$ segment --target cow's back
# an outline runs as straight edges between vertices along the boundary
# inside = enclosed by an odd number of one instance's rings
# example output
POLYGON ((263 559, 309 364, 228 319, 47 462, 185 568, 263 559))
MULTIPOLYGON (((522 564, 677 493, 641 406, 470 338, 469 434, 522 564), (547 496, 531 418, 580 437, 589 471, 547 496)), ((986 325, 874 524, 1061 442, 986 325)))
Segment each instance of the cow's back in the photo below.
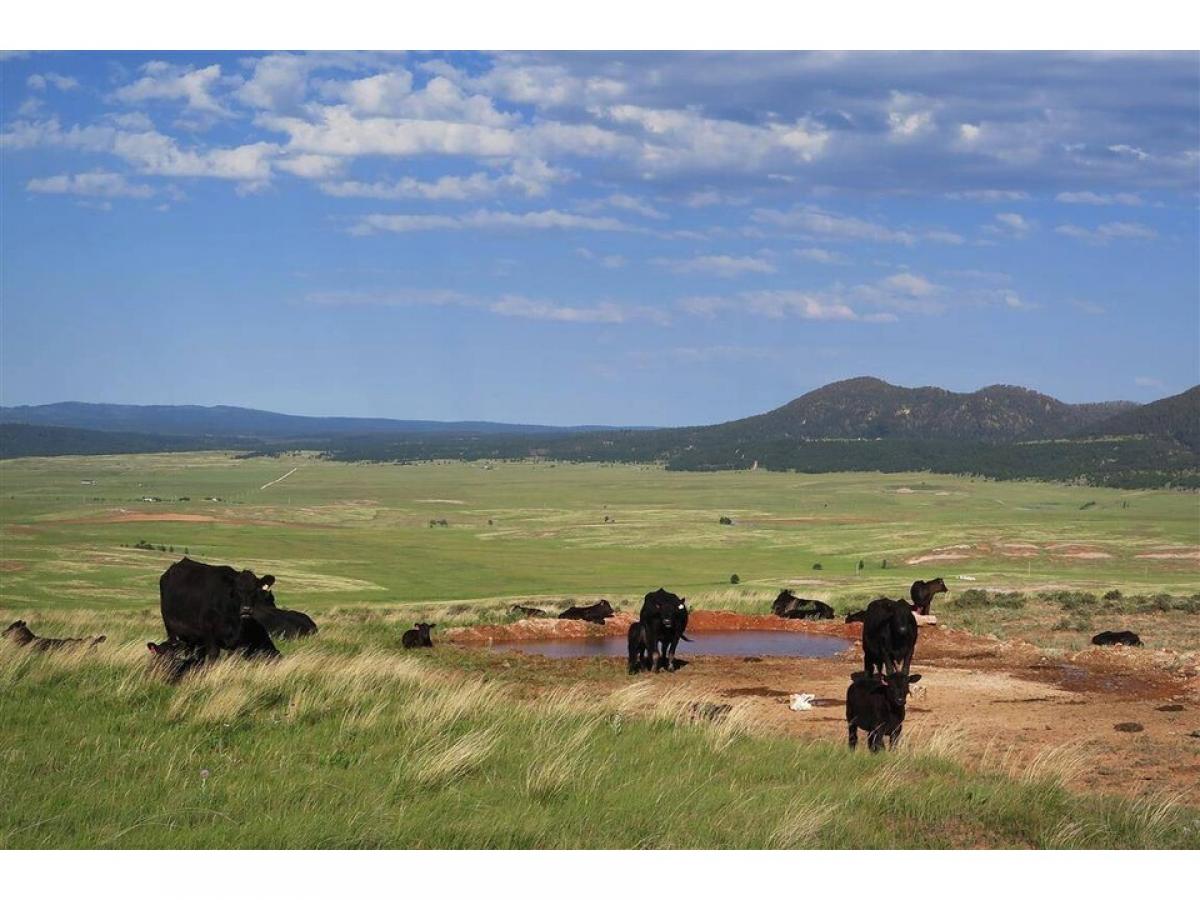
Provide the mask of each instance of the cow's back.
POLYGON ((234 646, 240 632, 240 606, 235 593, 236 571, 226 566, 213 566, 196 562, 185 557, 168 568, 160 578, 160 608, 168 638, 194 645, 212 645, 228 648, 234 646))

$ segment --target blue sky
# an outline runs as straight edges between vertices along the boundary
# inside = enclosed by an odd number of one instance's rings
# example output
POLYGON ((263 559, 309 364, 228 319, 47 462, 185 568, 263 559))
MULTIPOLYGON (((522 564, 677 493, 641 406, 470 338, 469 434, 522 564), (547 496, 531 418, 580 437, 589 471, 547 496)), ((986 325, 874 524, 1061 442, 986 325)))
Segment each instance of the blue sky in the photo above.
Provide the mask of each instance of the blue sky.
POLYGON ((869 373, 900 384, 971 390, 993 383, 1023 384, 1070 401, 1158 398, 1200 382, 1200 57, 1196 54, 455 54, 39 53, 0 61, 2 318, 0 399, 5 405, 59 401, 232 404, 299 413, 570 423, 685 424, 719 421, 763 411, 832 380, 869 373))

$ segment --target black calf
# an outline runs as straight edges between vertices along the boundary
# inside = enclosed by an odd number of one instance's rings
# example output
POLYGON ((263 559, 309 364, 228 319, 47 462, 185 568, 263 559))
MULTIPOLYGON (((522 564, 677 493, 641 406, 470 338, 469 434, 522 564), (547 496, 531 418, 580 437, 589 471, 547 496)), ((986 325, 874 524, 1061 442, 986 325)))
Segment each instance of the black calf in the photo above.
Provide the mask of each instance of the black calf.
POLYGON ((908 685, 921 679, 920 674, 906 676, 898 672, 891 677, 872 676, 866 673, 855 673, 846 695, 846 714, 849 736, 849 747, 853 750, 857 747, 859 729, 866 731, 868 746, 873 753, 882 749, 884 736, 888 738, 889 748, 894 749, 900 739, 906 710, 906 700, 909 692, 908 685))
POLYGON ((1103 646, 1119 645, 1136 646, 1142 646, 1143 643, 1138 635, 1131 631, 1123 631, 1119 632, 1105 631, 1094 636, 1091 641, 1092 645, 1103 646))
POLYGON ((415 627, 406 631, 402 636, 402 644, 405 649, 426 648, 431 648, 433 645, 430 634, 430 629, 437 626, 435 624, 425 623, 415 623, 415 627))

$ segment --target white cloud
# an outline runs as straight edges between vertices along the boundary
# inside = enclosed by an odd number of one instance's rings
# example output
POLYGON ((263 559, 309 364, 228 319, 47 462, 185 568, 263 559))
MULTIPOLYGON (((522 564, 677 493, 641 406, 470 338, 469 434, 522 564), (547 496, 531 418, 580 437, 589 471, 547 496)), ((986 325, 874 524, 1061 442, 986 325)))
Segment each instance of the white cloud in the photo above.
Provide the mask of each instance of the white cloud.
POLYGON ((1124 144, 1117 144, 1108 146, 1109 151, 1118 155, 1130 157, 1140 162, 1150 158, 1150 154, 1140 148, 1124 144))
POLYGON ((573 306, 560 304, 552 301, 537 300, 517 295, 508 295, 488 305, 489 311, 499 315, 545 321, 590 324, 621 324, 636 319, 648 319, 664 325, 668 320, 665 314, 660 311, 645 307, 632 307, 614 303, 603 303, 592 306, 573 306))
POLYGON ((1097 205, 1103 206, 1112 205, 1141 206, 1143 201, 1138 194, 1130 193, 1098 194, 1090 191, 1080 192, 1061 192, 1055 198, 1059 203, 1097 205))
POLYGON ((933 111, 927 98, 892 90, 887 119, 890 140, 901 142, 912 140, 934 129, 933 111))
POLYGON ((52 86, 61 91, 69 91, 80 87, 77 79, 52 72, 30 75, 26 83, 31 90, 44 91, 48 85, 52 86))
POLYGON ((297 107, 304 101, 308 88, 307 79, 312 64, 309 58, 297 54, 275 53, 254 59, 253 74, 236 91, 237 98, 244 104, 261 109, 278 111, 297 107))
POLYGON ((995 214, 994 219, 997 224, 985 226, 984 230, 994 234, 998 234, 1011 237, 1022 238, 1028 235, 1033 229, 1034 223, 1020 214, 1012 212, 995 214))
POLYGON ((810 261, 826 264, 842 264, 846 261, 843 255, 820 248, 810 247, 796 250, 795 255, 810 261))
POLYGON ((684 259, 672 259, 656 258, 653 262, 678 274, 704 274, 722 277, 733 277, 750 273, 767 274, 777 272, 776 267, 767 259, 752 256, 705 255, 684 259))
POLYGON ((588 248, 582 247, 575 248, 575 254, 584 259, 595 262, 605 268, 612 269, 617 269, 625 267, 627 263, 626 258, 618 254, 598 254, 588 248))
POLYGON ((117 100, 130 104, 137 104, 150 100, 168 100, 185 101, 187 111, 222 116, 230 114, 211 94, 221 77, 221 67, 216 64, 200 69, 181 67, 161 61, 152 61, 142 66, 143 78, 120 88, 113 94, 117 100))
POLYGON ((668 216, 644 201, 626 194, 616 193, 606 198, 605 202, 615 208, 635 213, 644 217, 659 220, 667 219, 668 216))
POLYGON ((1079 299, 1072 299, 1068 301, 1072 306, 1084 313, 1090 315, 1103 315, 1107 313, 1107 309, 1101 305, 1090 301, 1079 299))
POLYGON ((490 97, 482 95, 468 95, 455 83, 446 77, 438 76, 430 79, 423 88, 414 91, 412 75, 404 70, 395 70, 352 81, 328 81, 322 87, 323 96, 343 101, 357 116, 464 122, 504 129, 519 122, 519 115, 497 111, 490 97))
POLYGON ((335 177, 341 173, 346 163, 345 158, 313 154, 301 154, 296 156, 278 160, 275 164, 276 168, 305 179, 325 179, 335 177))
POLYGON ((116 198, 120 197, 145 198, 152 196, 155 192, 152 187, 128 182, 122 174, 100 171, 74 174, 64 174, 30 180, 26 186, 26 190, 34 193, 57 194, 92 197, 116 198))
POLYGON ((489 229, 504 230, 548 230, 552 229, 606 231, 622 231, 633 230, 630 226, 613 218, 583 216, 552 209, 525 213, 510 213, 483 209, 457 216, 420 214, 406 215, 373 214, 362 216, 351 229, 351 233, 360 236, 383 232, 405 232, 437 230, 489 229))
POLYGON ((1156 389, 1161 390, 1165 390, 1167 386, 1161 379, 1144 375, 1140 375, 1133 379, 1135 385, 1139 387, 1156 389))
POLYGON ((945 195, 948 199, 984 202, 999 202, 1022 201, 1030 199, 1030 195, 1026 191, 1006 189, 976 189, 951 192, 945 195))
POLYGON ((934 284, 924 277, 908 272, 902 272, 888 277, 883 280, 884 286, 915 297, 923 297, 931 295, 938 289, 934 284))
POLYGON ((1158 237, 1157 231, 1141 224, 1128 222, 1110 222, 1091 229, 1071 224, 1060 225, 1054 229, 1056 233, 1090 243, 1105 244, 1112 240, 1121 239, 1152 240, 1158 237))
POLYGON ((367 183, 351 181, 324 183, 320 189, 331 197, 363 197, 381 199, 467 200, 491 197, 506 191, 518 192, 530 197, 543 196, 552 184, 568 180, 572 173, 549 166, 541 160, 515 160, 511 173, 494 176, 479 171, 468 176, 443 176, 431 181, 424 181, 407 176, 396 181, 367 183))
POLYGON ((782 228, 792 228, 817 237, 835 240, 868 240, 909 245, 916 243, 917 237, 910 232, 892 229, 884 225, 846 215, 829 212, 814 206, 801 206, 788 211, 768 209, 755 209, 751 215, 752 220, 761 224, 772 225, 782 228))

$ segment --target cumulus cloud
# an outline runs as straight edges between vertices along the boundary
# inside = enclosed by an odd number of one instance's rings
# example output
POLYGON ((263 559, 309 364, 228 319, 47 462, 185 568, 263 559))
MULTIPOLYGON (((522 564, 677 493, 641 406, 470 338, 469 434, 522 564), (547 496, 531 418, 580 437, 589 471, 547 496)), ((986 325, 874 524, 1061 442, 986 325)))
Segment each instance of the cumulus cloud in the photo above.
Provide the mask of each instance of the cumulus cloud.
POLYGON ((807 260, 824 264, 842 264, 846 261, 843 255, 821 248, 811 247, 796 249, 795 255, 807 260))
POLYGON ((605 268, 612 269, 617 269, 624 268, 627 264, 628 260, 623 256, 618 254, 599 254, 588 248, 578 246, 575 250, 576 255, 582 258, 596 263, 605 268))
POLYGON ((554 322, 594 324, 620 324, 640 319, 649 320, 659 324, 666 324, 669 318, 662 311, 642 306, 629 306, 608 302, 590 306, 567 305, 552 301, 533 299, 517 295, 507 295, 488 305, 489 312, 504 316, 554 322))
POLYGON ((984 230, 991 233, 1009 237, 1022 238, 1027 236, 1034 228, 1034 223, 1020 214, 1013 212, 997 213, 994 217, 995 224, 986 226, 984 230))
POLYGON ((121 197, 136 198, 148 198, 156 192, 148 185, 129 183, 122 174, 100 171, 74 174, 64 174, 29 180, 26 185, 26 190, 33 193, 52 194, 63 194, 88 197, 117 198, 121 197))
POLYGON ((114 96, 118 101, 129 104, 138 104, 151 100, 182 101, 189 112, 221 116, 230 115, 229 111, 213 97, 213 91, 221 77, 221 67, 216 64, 200 69, 178 66, 162 61, 151 61, 140 67, 143 75, 139 80, 115 90, 114 96))
POLYGON ((350 181, 322 183, 321 191, 331 196, 390 199, 454 200, 458 201, 482 199, 506 192, 520 193, 530 197, 544 196, 552 185, 569 180, 572 175, 569 171, 553 167, 540 160, 515 160, 510 172, 498 176, 479 171, 466 176, 444 176, 431 180, 422 180, 408 176, 392 182, 375 182, 369 183, 350 181))
POLYGON ((52 72, 30 75, 26 83, 28 88, 35 91, 45 91, 48 85, 62 91, 69 91, 79 88, 79 83, 76 78, 52 72))
POLYGON ((752 221, 785 229, 792 229, 817 237, 833 240, 863 240, 910 245, 916 243, 918 237, 909 231, 893 229, 885 225, 843 214, 827 211, 815 206, 800 206, 788 211, 769 209, 756 209, 751 215, 752 221))

